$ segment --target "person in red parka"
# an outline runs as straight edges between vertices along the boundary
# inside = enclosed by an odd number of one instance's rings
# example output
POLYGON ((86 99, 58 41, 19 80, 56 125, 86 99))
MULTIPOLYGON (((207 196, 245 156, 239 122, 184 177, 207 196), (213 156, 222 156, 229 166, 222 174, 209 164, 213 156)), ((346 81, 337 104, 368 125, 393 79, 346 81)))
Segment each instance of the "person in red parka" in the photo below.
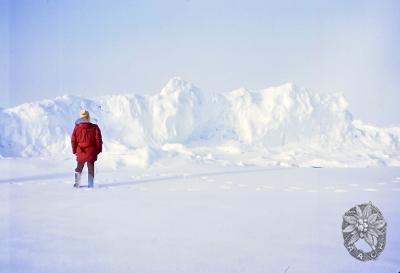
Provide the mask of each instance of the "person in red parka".
POLYGON ((90 122, 90 116, 88 110, 81 110, 80 114, 80 118, 75 123, 75 127, 72 134, 71 139, 72 150, 76 157, 77 162, 77 166, 75 170, 75 182, 74 187, 79 188, 80 180, 82 171, 84 167, 85 163, 87 163, 88 171, 88 187, 91 188, 93 187, 94 174, 94 163, 97 159, 98 154, 102 152, 102 138, 100 128, 95 124, 90 122))

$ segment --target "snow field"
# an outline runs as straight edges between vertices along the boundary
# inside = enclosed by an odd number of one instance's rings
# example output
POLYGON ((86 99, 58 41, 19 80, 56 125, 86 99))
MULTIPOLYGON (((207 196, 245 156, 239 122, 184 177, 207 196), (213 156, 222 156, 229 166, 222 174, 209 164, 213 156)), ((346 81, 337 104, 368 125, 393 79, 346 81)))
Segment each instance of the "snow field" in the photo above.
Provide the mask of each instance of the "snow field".
POLYGON ((131 169, 121 166, 119 170, 100 170, 96 178, 96 189, 72 189, 72 174, 64 174, 65 166, 74 162, 58 162, 60 167, 44 172, 47 166, 54 164, 45 160, 30 160, 35 169, 25 173, 15 173, 19 166, 23 166, 25 159, 18 159, 10 168, 9 177, 0 181, 1 218, 6 220, 0 224, 2 243, 0 249, 0 272, 144 272, 294 272, 393 272, 399 265, 400 226, 398 206, 399 168, 338 169, 310 168, 266 168, 242 166, 220 166, 213 164, 184 163, 185 169, 179 161, 160 161, 156 167, 131 169), (370 201, 380 208, 388 224, 387 247, 376 262, 361 263, 349 255, 343 245, 341 230, 342 214, 355 204, 370 201))

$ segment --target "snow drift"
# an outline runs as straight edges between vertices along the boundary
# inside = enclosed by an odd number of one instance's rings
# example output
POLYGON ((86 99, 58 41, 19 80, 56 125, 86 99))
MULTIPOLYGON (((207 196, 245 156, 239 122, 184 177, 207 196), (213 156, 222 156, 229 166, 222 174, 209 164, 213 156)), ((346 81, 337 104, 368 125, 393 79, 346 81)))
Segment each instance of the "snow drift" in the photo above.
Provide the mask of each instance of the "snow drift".
POLYGON ((246 160, 252 164, 274 164, 298 166, 364 166, 381 165, 400 166, 400 127, 390 128, 378 128, 353 119, 344 96, 337 94, 321 94, 290 83, 257 91, 251 91, 243 88, 225 93, 214 93, 206 92, 179 78, 172 78, 158 95, 146 96, 132 94, 107 96, 90 99, 76 96, 66 95, 55 99, 23 104, 16 107, 0 110, 0 155, 4 157, 18 157, 70 155, 70 141, 69 137, 80 109, 86 107, 102 129, 105 146, 103 157, 124 155, 129 157, 139 165, 147 166, 159 157, 179 154, 191 158, 227 158, 234 161, 233 155, 240 155, 235 160, 246 160))

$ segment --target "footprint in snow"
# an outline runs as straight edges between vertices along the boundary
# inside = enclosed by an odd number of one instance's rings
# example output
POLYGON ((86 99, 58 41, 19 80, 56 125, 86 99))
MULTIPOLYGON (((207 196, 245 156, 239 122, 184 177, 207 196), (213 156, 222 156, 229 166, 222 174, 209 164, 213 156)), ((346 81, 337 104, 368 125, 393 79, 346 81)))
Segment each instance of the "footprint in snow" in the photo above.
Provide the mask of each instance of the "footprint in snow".
POLYGON ((284 189, 284 191, 299 191, 304 189, 301 187, 291 186, 289 187, 284 189))
POLYGON ((378 190, 374 188, 364 188, 361 190, 369 192, 375 192, 378 190))
POLYGON ((270 191, 274 188, 273 187, 265 186, 261 187, 257 187, 256 190, 257 191, 270 191))
POLYGON ((138 175, 134 175, 130 177, 135 180, 135 179, 139 179, 142 177, 138 175))
POLYGON ((144 191, 148 189, 142 187, 136 186, 129 186, 130 189, 137 191, 144 191))

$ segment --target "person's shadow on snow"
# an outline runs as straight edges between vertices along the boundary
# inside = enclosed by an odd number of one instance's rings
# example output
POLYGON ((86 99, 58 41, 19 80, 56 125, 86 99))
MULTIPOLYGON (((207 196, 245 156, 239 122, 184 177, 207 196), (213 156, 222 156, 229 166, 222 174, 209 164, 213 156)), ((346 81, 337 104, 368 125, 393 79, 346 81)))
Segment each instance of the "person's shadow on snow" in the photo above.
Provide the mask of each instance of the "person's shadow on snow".
MULTIPOLYGON (((103 188, 125 186, 139 184, 172 180, 177 180, 195 178, 207 176, 217 176, 231 174, 249 173, 258 172, 268 172, 277 170, 281 170, 283 168, 256 168, 258 169, 238 170, 224 171, 212 172, 208 172, 189 174, 181 174, 173 175, 165 177, 156 177, 148 178, 137 180, 124 181, 112 183, 95 183, 95 188, 103 188)), ((12 178, 0 179, 0 184, 14 183, 18 183, 35 182, 43 180, 51 180, 71 177, 71 173, 56 173, 52 174, 40 174, 29 176, 25 176, 12 178)), ((87 188, 87 185, 80 185, 79 189, 80 188, 87 188)), ((61 182, 59 181, 53 181, 56 182, 61 182)))
POLYGON ((168 177, 156 177, 144 179, 130 181, 126 181, 111 183, 107 183, 105 184, 101 183, 97 183, 97 187, 100 188, 105 187, 103 188, 124 186, 140 184, 153 182, 157 182, 169 180, 177 180, 195 178, 207 176, 217 176, 229 174, 251 173, 256 172, 266 172, 280 170, 283 168, 257 168, 259 169, 241 170, 222 171, 216 172, 209 172, 190 174, 185 175, 183 174, 167 176, 168 177))
POLYGON ((40 174, 28 176, 15 177, 11 178, 0 179, 0 184, 13 183, 17 183, 24 182, 22 183, 29 182, 44 180, 47 180, 65 178, 69 177, 72 175, 69 173, 54 173, 52 174, 40 174))

